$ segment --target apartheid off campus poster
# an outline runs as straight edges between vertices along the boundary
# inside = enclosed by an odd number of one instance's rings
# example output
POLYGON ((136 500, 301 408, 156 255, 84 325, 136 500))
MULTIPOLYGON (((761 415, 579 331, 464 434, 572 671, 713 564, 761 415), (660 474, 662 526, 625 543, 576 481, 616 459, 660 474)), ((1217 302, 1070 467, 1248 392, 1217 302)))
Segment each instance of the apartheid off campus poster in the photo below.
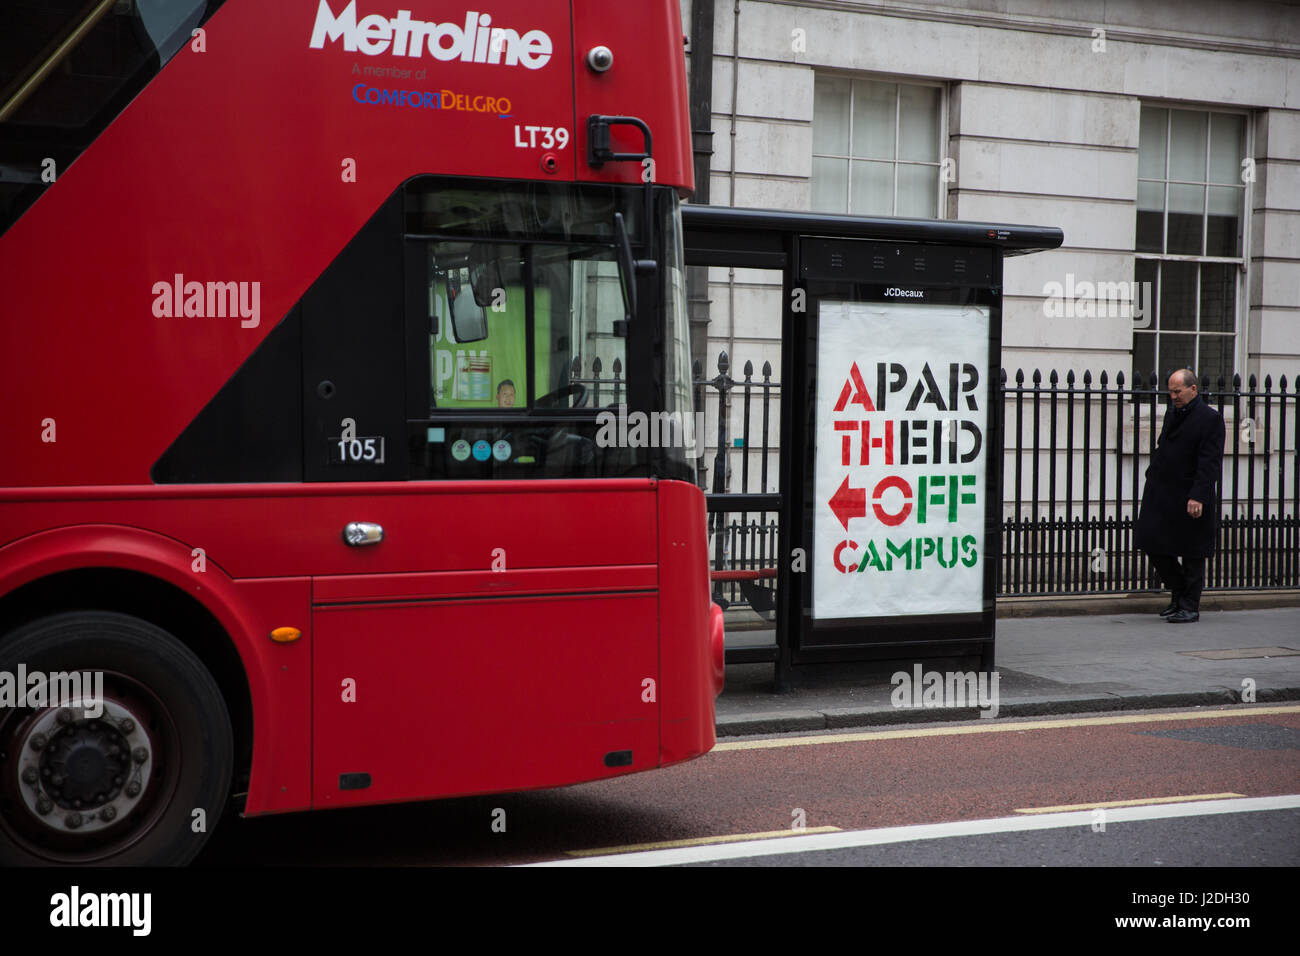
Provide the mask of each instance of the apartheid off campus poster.
POLYGON ((981 611, 983 601, 985 485, 989 311, 987 307, 898 303, 821 302, 819 308, 813 560, 813 618, 820 620, 981 611))

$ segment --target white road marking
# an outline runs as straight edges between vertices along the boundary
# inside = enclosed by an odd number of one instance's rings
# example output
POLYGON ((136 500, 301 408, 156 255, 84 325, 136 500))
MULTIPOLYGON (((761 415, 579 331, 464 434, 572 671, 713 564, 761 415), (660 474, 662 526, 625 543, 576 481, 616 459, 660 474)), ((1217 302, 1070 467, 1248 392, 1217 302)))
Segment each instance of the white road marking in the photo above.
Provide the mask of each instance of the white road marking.
MULTIPOLYGON (((767 831, 729 835, 644 843, 620 846, 610 846, 601 848, 565 851, 569 856, 580 857, 590 857, 651 850, 755 840, 784 839, 805 835, 801 830, 787 829, 778 831, 767 831)), ((833 826, 802 828, 807 834, 833 832, 838 832, 841 828, 833 826)))
MULTIPOLYGON (((532 866, 664 866, 907 842, 911 841, 1012 832, 1091 826, 1094 820, 1092 810, 1051 814, 1024 815, 980 820, 904 826, 811 835, 783 839, 688 847, 526 864, 532 866)), ((1220 814, 1300 808, 1300 794, 1278 796, 1118 808, 1106 812, 1106 824, 1220 814)))

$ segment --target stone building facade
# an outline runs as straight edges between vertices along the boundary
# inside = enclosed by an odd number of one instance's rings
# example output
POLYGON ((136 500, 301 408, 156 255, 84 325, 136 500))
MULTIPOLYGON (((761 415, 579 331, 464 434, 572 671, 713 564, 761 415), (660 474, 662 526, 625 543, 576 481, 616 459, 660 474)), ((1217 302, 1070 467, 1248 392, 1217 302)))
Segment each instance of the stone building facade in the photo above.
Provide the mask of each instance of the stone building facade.
MULTIPOLYGON (((724 205, 927 217, 1057 226, 1065 231, 1062 249, 1006 260, 1003 365, 1010 372, 1052 369, 1133 374, 1191 366, 1209 376, 1300 374, 1300 3, 1202 0, 682 0, 683 24, 691 39, 690 70, 702 59, 696 3, 713 3, 709 130, 696 129, 697 150, 708 150, 708 203, 724 205)), ((779 370, 780 292, 777 273, 712 268, 693 277, 698 352, 711 376, 719 351, 728 351, 735 378, 746 359, 779 370)))

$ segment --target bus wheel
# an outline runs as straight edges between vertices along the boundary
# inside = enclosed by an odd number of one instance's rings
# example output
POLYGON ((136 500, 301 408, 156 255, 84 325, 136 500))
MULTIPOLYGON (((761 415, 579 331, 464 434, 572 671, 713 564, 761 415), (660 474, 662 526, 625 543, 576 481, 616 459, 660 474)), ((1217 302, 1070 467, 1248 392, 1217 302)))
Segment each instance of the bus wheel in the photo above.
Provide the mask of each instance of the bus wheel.
POLYGON ((65 612, 28 623, 0 638, 0 706, 0 731, 0 865, 184 865, 198 853, 228 800, 233 758, 233 735, 222 692, 200 660, 171 634, 148 622, 116 612, 65 612), (3 692, 7 680, 15 697, 3 692))

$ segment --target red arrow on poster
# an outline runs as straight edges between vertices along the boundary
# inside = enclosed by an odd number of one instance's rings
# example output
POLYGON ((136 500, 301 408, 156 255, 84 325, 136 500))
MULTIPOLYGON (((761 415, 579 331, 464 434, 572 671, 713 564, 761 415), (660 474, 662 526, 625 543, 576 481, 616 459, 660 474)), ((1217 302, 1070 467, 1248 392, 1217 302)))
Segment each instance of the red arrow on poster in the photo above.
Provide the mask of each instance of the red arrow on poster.
POLYGON ((864 517, 867 513, 865 488, 854 489, 849 486, 849 480, 846 476, 840 487, 829 502, 830 508, 848 531, 848 521, 855 517, 864 517))

